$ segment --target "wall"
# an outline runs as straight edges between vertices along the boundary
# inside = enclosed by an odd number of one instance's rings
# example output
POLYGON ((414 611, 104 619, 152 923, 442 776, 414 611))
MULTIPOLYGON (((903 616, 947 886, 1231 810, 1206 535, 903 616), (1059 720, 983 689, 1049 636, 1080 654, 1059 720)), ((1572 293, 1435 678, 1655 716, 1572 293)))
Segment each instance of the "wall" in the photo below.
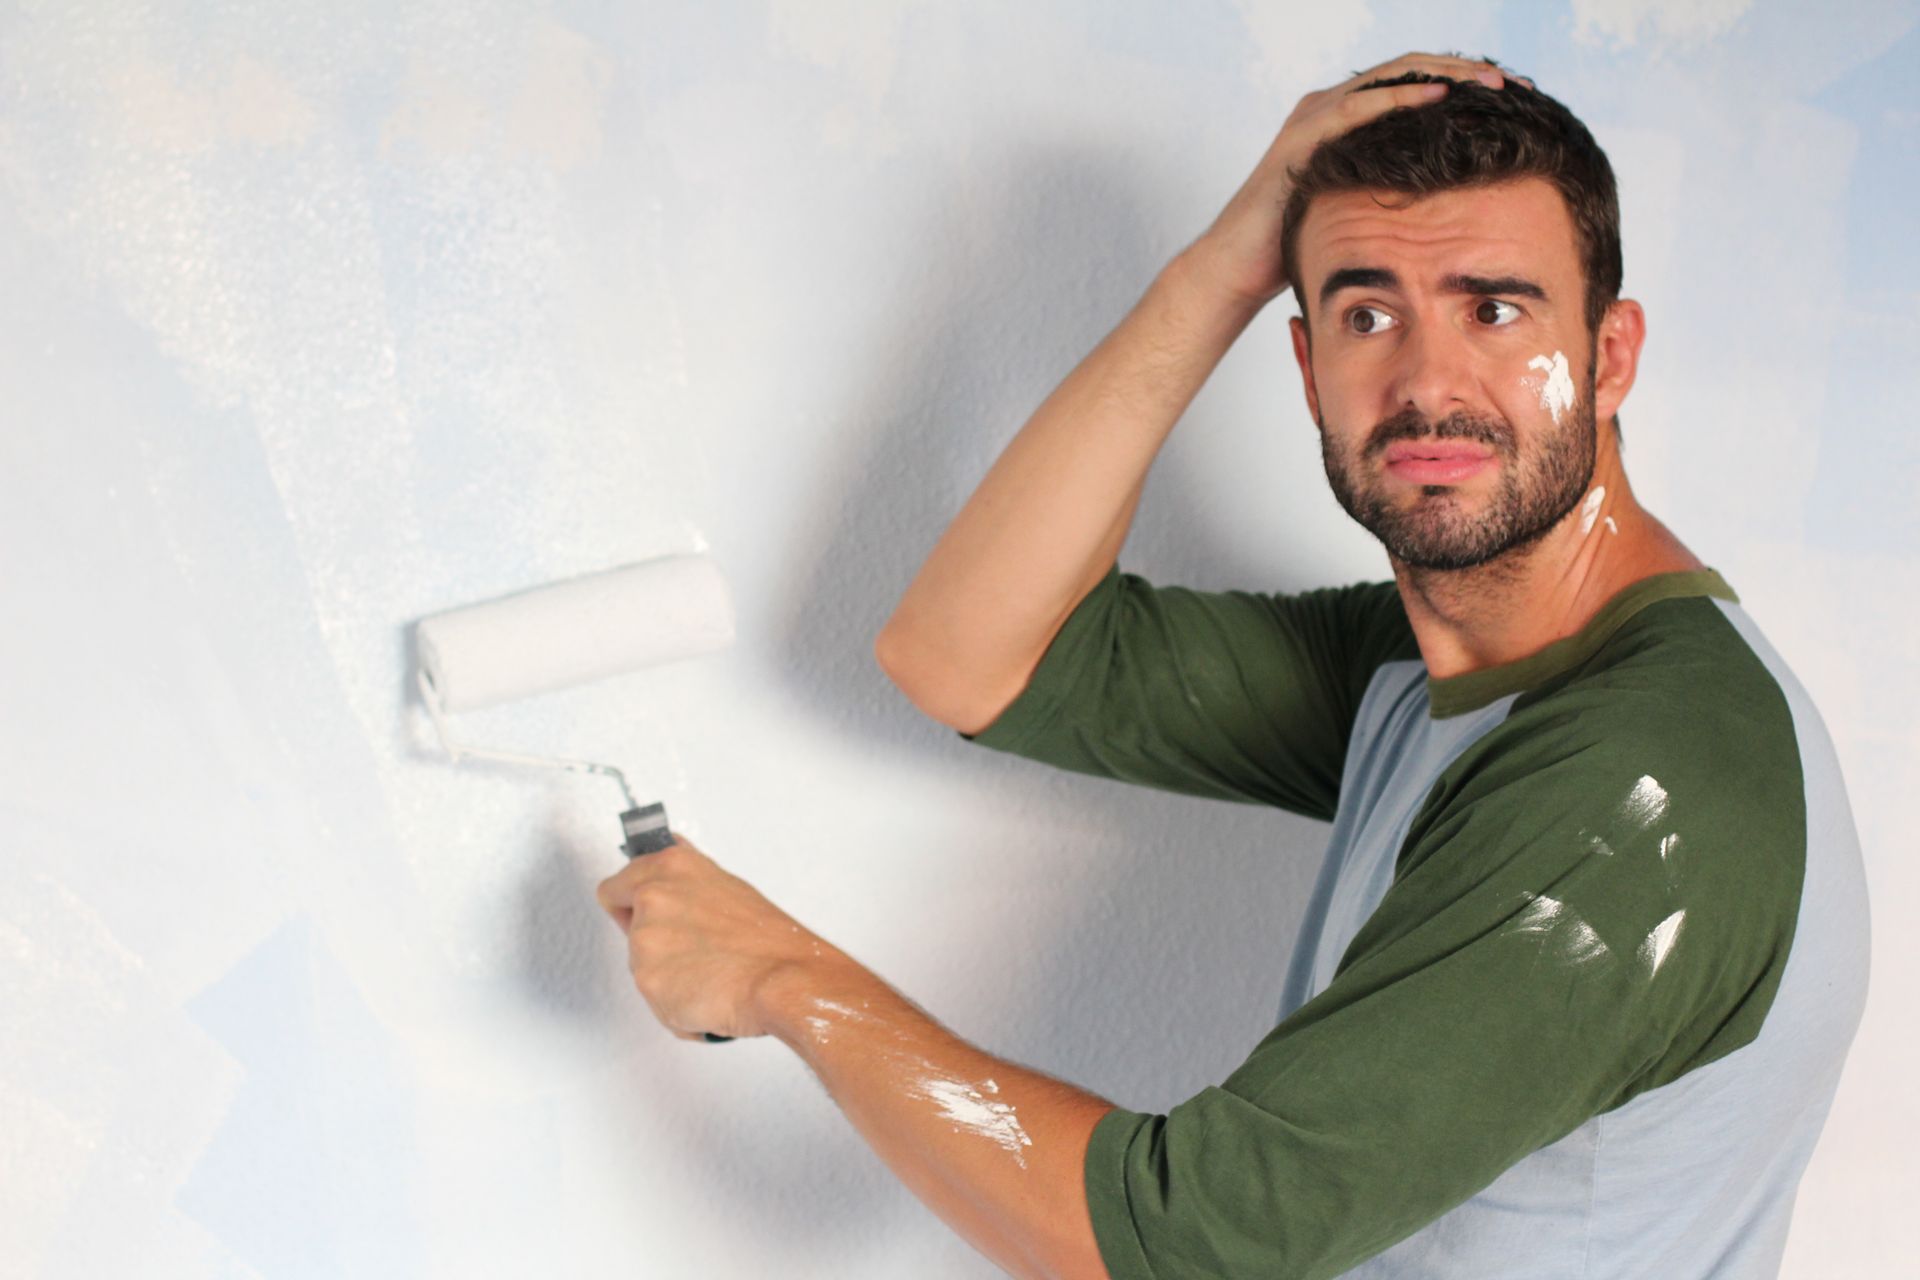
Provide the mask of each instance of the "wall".
MULTIPOLYGON (((1824 708, 1848 771, 1877 901, 1873 1002, 1794 1222, 1788 1276, 1884 1275, 1920 1251, 1913 1214, 1913 931, 1920 571, 1916 207, 1916 4, 1589 0, 1562 5, 1183 3, 438 3, 93 3, 0 9, 0 289, 6 425, 0 431, 0 1027, 0 1271, 49 1277, 581 1275, 609 1261, 642 1275, 977 1276, 989 1270, 892 1183, 796 1061, 771 1042, 689 1047, 661 1034, 634 996, 590 888, 617 865, 611 789, 598 780, 445 765, 409 687, 408 624, 431 611, 638 558, 708 548, 740 601, 740 642, 726 654, 461 718, 472 739, 616 760, 705 848, 970 1037, 1140 1108, 1163 1108, 1225 1074, 1265 1028, 1322 827, 1240 807, 1143 794, 991 756, 918 717, 874 669, 869 642, 940 528, 1027 413, 1238 184, 1299 94, 1413 46, 1493 53, 1535 77, 1593 125, 1623 178, 1628 289, 1650 312, 1648 358, 1626 414, 1628 461, 1639 495, 1730 579, 1824 708)), ((1123 562, 1159 580, 1288 589, 1383 574, 1384 558, 1330 500, 1277 313, 1238 346, 1163 456, 1123 562)))

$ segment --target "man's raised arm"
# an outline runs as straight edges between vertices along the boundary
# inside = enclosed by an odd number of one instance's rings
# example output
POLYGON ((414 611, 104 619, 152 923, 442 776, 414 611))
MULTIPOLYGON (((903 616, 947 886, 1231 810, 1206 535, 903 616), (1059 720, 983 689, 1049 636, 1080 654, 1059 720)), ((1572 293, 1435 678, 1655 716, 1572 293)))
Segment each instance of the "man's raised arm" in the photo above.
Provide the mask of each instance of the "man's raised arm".
POLYGON ((1128 532, 1151 464, 1173 427, 1225 353, 1263 305, 1288 286, 1280 266, 1280 231, 1290 168, 1300 165, 1318 142, 1397 106, 1433 101, 1446 86, 1420 83, 1352 93, 1363 80, 1415 69, 1455 75, 1454 60, 1410 55, 1301 101, 1254 172, 1205 234, 1164 268, 1132 311, 1038 408, 943 534, 875 642, 875 655, 890 678, 930 717, 970 735, 985 728, 1018 696, 1071 611, 1112 567, 1128 532))

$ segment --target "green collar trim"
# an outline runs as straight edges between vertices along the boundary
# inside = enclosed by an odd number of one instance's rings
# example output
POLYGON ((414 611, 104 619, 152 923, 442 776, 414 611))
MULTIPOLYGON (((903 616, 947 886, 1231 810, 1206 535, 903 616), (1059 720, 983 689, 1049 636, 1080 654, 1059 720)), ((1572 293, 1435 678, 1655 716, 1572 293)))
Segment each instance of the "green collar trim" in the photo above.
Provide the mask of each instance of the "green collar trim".
POLYGON ((1644 608, 1663 600, 1701 596, 1717 597, 1737 604, 1740 598, 1716 570, 1708 569, 1657 574, 1628 585, 1605 603, 1581 631, 1551 643, 1529 656, 1504 664, 1441 679, 1427 678, 1431 718, 1440 719, 1478 710, 1506 696, 1530 689, 1590 658, 1616 630, 1644 608))

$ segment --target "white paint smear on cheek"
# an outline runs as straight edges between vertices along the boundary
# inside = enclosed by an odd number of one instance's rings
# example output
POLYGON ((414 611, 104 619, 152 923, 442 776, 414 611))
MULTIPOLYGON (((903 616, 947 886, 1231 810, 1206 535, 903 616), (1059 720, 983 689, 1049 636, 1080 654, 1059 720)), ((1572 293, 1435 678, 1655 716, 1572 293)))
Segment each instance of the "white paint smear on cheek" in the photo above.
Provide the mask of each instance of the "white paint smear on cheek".
POLYGON ((1550 357, 1541 354, 1529 361, 1528 369, 1540 371, 1544 376, 1537 389, 1542 407, 1550 413, 1556 425, 1561 425, 1565 414, 1572 408, 1575 393, 1569 366, 1563 352, 1557 351, 1550 357))

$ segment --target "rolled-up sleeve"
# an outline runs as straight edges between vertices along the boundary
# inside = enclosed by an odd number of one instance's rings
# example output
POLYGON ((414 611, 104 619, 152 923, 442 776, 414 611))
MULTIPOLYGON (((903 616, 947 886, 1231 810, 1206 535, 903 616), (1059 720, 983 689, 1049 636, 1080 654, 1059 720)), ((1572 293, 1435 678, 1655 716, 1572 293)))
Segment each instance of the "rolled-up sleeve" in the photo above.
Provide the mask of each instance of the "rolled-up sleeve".
POLYGON ((1279 807, 1325 820, 1334 814, 1348 740, 1366 684, 1382 661, 1417 653, 1396 589, 1390 582, 1324 589, 1289 595, 1154 586, 1114 567, 1077 607, 1058 632, 1019 697, 970 741, 1077 772, 1186 794, 1279 807))

